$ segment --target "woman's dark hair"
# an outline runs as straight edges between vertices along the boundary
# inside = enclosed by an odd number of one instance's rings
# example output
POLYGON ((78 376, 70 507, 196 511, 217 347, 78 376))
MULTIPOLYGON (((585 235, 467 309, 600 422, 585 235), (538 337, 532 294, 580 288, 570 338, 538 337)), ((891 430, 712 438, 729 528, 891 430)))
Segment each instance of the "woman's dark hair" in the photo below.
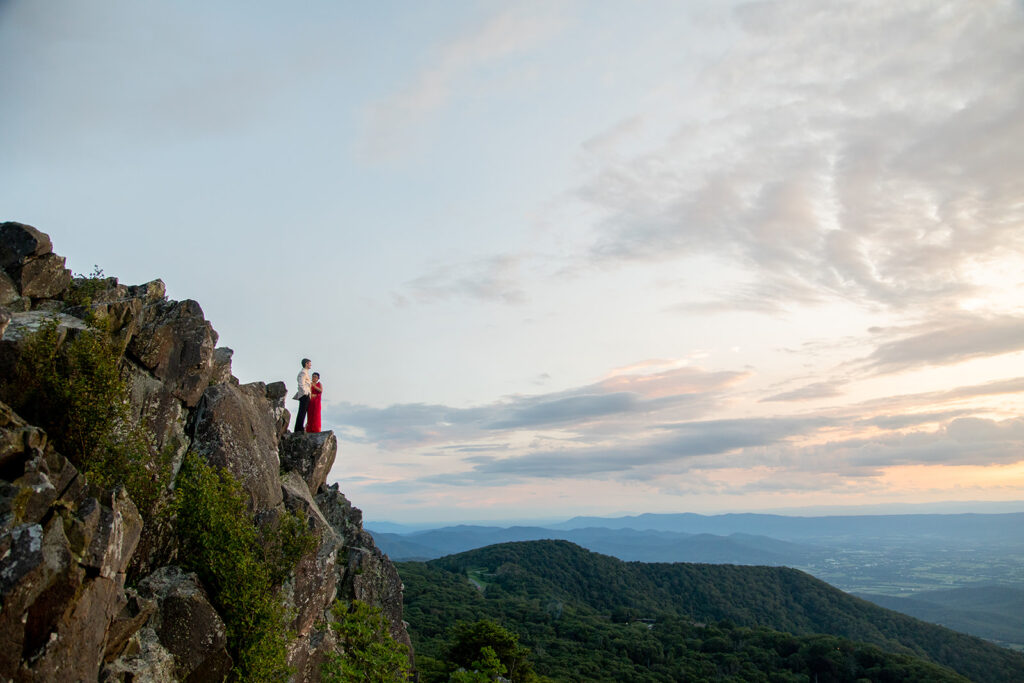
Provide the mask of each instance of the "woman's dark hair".
POLYGON ((321 376, 319 372, 313 372, 312 375, 313 377, 317 377, 318 378, 321 376))

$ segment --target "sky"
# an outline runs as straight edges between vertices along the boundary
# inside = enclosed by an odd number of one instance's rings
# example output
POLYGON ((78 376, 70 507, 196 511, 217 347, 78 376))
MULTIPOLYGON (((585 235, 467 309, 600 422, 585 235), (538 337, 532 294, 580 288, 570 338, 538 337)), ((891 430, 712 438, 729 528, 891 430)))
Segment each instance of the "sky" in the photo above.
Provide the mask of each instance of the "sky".
POLYGON ((340 441, 331 477, 370 521, 459 522, 643 513, 855 509, 1024 509, 1024 4, 1017 0, 511 1, 339 2, 0 0, 0 219, 26 222, 49 234, 74 273, 88 274, 96 267, 130 285, 163 278, 170 298, 199 300, 243 382, 285 380, 292 389, 303 356, 324 376, 324 424, 340 441))

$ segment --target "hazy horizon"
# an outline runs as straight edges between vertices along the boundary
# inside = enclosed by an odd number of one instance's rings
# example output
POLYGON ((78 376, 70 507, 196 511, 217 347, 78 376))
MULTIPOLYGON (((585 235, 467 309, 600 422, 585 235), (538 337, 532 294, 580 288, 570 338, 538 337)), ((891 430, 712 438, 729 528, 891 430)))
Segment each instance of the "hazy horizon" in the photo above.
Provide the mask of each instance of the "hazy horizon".
POLYGON ((712 512, 695 512, 683 510, 672 512, 616 512, 596 514, 580 513, 564 517, 533 517, 529 516, 490 518, 469 516, 465 518, 449 519, 438 518, 432 521, 401 521, 397 519, 371 518, 364 515, 364 524, 372 528, 375 524, 419 529, 436 528, 440 526, 475 525, 488 526, 539 526, 563 523, 575 518, 587 518, 591 517, 608 518, 636 517, 649 514, 665 515, 680 514, 695 514, 708 517, 733 514, 755 514, 803 517, 893 515, 904 514, 1001 514, 1024 513, 1024 500, 1018 501, 949 501, 933 503, 879 505, 869 504, 857 506, 814 506, 798 508, 735 510, 712 512))

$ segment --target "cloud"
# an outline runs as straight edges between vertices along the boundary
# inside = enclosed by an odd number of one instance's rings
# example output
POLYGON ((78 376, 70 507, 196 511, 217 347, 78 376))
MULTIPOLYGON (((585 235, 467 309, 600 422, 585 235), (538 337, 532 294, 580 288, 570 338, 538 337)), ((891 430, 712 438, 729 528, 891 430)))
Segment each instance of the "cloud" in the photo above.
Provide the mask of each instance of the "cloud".
POLYGON ((868 425, 887 430, 900 430, 925 424, 930 424, 944 422, 951 419, 973 413, 972 409, 957 409, 957 410, 891 415, 881 415, 859 421, 859 424, 868 425))
POLYGON ((984 466, 1015 463, 1024 460, 1024 420, 1019 418, 1001 421, 960 417, 931 431, 896 432, 869 438, 857 438, 828 443, 810 450, 808 456, 816 453, 828 458, 829 469, 841 474, 875 473, 881 468, 912 465, 984 466))
MULTIPOLYGON (((497 486, 534 479, 613 479, 676 486, 680 476, 690 480, 705 479, 704 488, 717 485, 723 492, 786 491, 807 490, 813 480, 819 489, 845 488, 842 478, 876 478, 886 468, 911 465, 984 466, 1020 462, 1024 456, 1024 418, 999 421, 967 416, 961 410, 918 415, 884 416, 865 421, 888 431, 868 437, 855 437, 823 442, 805 440, 845 426, 844 420, 817 416, 697 421, 660 426, 656 431, 622 436, 608 443, 573 448, 543 449, 505 456, 478 454, 464 460, 467 469, 424 477, 422 483, 441 486, 497 486), (712 484, 711 472, 731 469, 744 470, 756 481, 712 484), (928 423, 936 425, 930 430, 916 429, 928 423)), ((873 486, 862 482, 856 486, 873 486)))
POLYGON ((762 402, 783 401, 802 401, 833 397, 841 395, 841 388, 847 384, 847 380, 828 380, 810 384, 793 390, 772 395, 761 400, 762 402))
POLYGON ((464 263, 442 265, 406 283, 393 297, 397 304, 404 305, 412 301, 422 304, 426 304, 455 299, 479 301, 489 303, 520 304, 526 302, 526 296, 519 283, 519 270, 524 258, 511 255, 498 255, 464 263))
POLYGON ((687 367, 641 376, 618 373, 595 384, 545 394, 518 396, 471 408, 457 408, 436 404, 400 404, 381 409, 347 403, 331 404, 325 408, 325 420, 341 428, 342 438, 377 443, 391 448, 446 444, 466 445, 470 442, 498 438, 509 432, 555 428, 583 434, 589 429, 600 431, 605 428, 602 424, 610 420, 656 415, 661 411, 671 410, 674 419, 699 416, 713 409, 721 399, 722 393, 746 377, 748 373, 730 372, 713 372, 687 367))
MULTIPOLYGON (((699 80, 699 96, 688 99, 677 133, 659 148, 605 163, 579 189, 578 198, 601 213, 589 255, 594 262, 662 261, 707 253, 739 266, 755 280, 715 300, 688 304, 693 310, 724 309, 769 310, 828 296, 905 311, 944 308, 968 298, 984 300, 988 288, 977 267, 1024 249, 1024 208, 1018 200, 1024 190, 1024 148, 1006 143, 1024 135, 1024 43, 1018 40, 1024 17, 1018 2, 970 2, 903 4, 872 2, 836 6, 798 0, 743 5, 735 14, 741 36, 723 58, 708 66, 699 80)), ((618 124, 606 134, 613 139, 624 124, 618 124)))
MULTIPOLYGON (((626 391, 648 397, 664 397, 723 390, 736 384, 748 377, 750 373, 734 371, 705 371, 698 368, 688 366, 650 373, 640 374, 629 372, 618 373, 598 384, 601 389, 612 391, 626 391)), ((642 369, 644 365, 635 365, 634 369, 642 369)), ((646 363, 656 363, 659 361, 649 361, 646 363)))
MULTIPOLYGON (((914 328, 914 333, 879 345, 866 360, 867 366, 879 372, 896 372, 923 366, 954 364, 974 358, 983 357, 1024 350, 1024 318, 1011 316, 962 316, 930 325, 924 329, 914 328)), ((894 331, 884 331, 890 335, 894 331)))
POLYGON ((477 459, 470 472, 460 476, 473 481, 487 480, 497 476, 532 477, 586 477, 611 474, 620 475, 630 473, 637 479, 657 478, 663 471, 649 466, 670 465, 675 473, 694 468, 717 469, 751 464, 734 454, 748 448, 758 448, 778 444, 792 437, 816 431, 832 424, 826 418, 812 417, 808 418, 760 418, 702 421, 662 425, 652 434, 620 438, 612 445, 531 452, 527 454, 502 458, 490 457, 477 459), (710 459, 704 456, 725 456, 730 457, 710 459))
MULTIPOLYGON (((946 428, 946 434, 958 442, 972 444, 996 442, 1012 442, 1024 447, 1024 418, 1020 418, 998 422, 991 420, 969 417, 954 419, 946 428)), ((1024 453, 1018 451, 1018 455, 1024 458, 1024 453)))
POLYGON ((843 410, 846 414, 853 415, 887 414, 896 411, 912 412, 924 408, 930 408, 947 403, 964 401, 970 399, 1013 394, 1024 393, 1024 377, 1015 377, 1002 380, 997 380, 974 385, 966 385, 943 391, 924 392, 909 394, 892 395, 855 404, 843 410))

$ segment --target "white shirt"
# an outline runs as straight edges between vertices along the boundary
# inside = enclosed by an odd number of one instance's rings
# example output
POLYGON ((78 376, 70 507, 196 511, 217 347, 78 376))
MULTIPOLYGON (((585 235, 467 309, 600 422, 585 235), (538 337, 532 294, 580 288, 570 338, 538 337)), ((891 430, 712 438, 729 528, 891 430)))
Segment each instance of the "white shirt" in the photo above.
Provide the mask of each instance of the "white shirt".
POLYGON ((296 400, 300 399, 304 396, 309 396, 311 391, 311 377, 308 369, 304 367, 297 376, 297 382, 298 388, 293 398, 296 400))

